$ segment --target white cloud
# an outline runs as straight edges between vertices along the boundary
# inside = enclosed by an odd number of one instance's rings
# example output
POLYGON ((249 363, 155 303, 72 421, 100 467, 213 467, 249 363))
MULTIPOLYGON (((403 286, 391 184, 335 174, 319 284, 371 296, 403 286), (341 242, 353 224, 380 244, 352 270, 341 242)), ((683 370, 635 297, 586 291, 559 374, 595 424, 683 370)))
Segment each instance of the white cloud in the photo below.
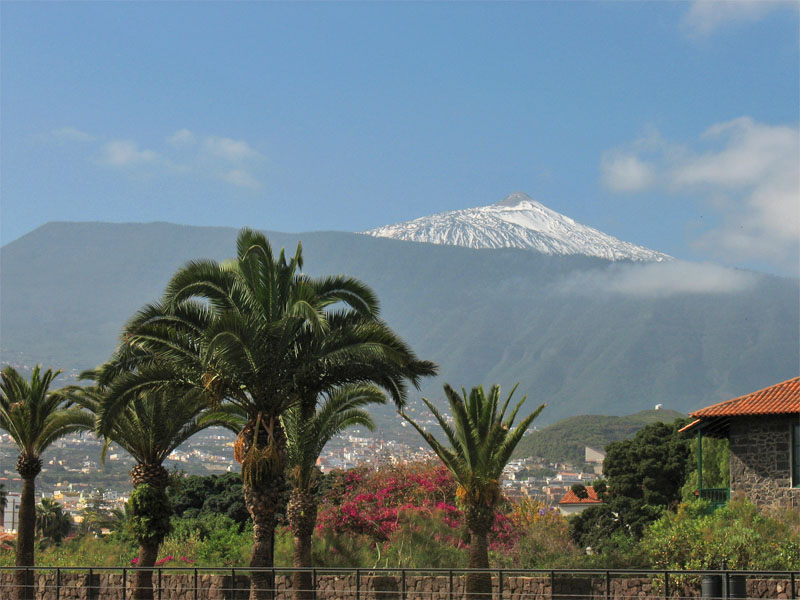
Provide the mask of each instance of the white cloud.
POLYGON ((189 129, 180 129, 174 133, 174 134, 167 138, 167 142, 171 145, 177 147, 190 145, 195 142, 195 135, 189 129))
POLYGON ((652 169, 648 185, 639 188, 659 186, 672 193, 692 195, 718 215, 720 223, 696 239, 694 245, 697 250, 728 261, 748 260, 767 261, 783 269, 796 269, 800 250, 800 134, 797 125, 770 125, 757 122, 747 116, 708 127, 693 147, 671 144, 662 140, 657 147, 651 142, 634 141, 627 152, 636 159, 646 150, 652 169))
POLYGON ((124 168, 137 167, 136 175, 159 172, 163 175, 175 177, 191 177, 221 181, 239 188, 254 190, 262 189, 263 185, 257 175, 266 158, 246 141, 220 136, 200 135, 188 129, 183 128, 164 138, 161 146, 156 149, 142 148, 137 140, 119 139, 103 142, 73 127, 63 127, 41 137, 43 141, 58 140, 64 143, 91 142, 95 152, 94 159, 96 164, 111 168, 124 168))
POLYGON ((76 128, 67 126, 51 131, 51 136, 61 141, 74 142, 90 142, 94 140, 93 136, 76 128))
POLYGON ((262 156, 246 142, 242 140, 238 140, 222 137, 210 136, 205 138, 203 145, 206 152, 211 155, 220 158, 233 162, 237 162, 261 157, 262 156))
POLYGON ((246 171, 243 169, 232 169, 222 173, 219 178, 235 186, 251 189, 259 189, 262 187, 261 183, 246 171))
POLYGON ((733 189, 744 186, 758 185, 767 179, 787 170, 788 162, 797 162, 798 129, 787 126, 771 126, 757 123, 748 117, 741 117, 734 120, 714 125, 706 130, 702 137, 705 141, 727 140, 727 145, 721 149, 708 151, 693 157, 684 164, 678 165, 673 175, 676 184, 684 186, 701 185, 716 185, 733 189))
POLYGON ((640 191, 650 186, 654 179, 654 172, 652 166, 642 160, 637 155, 615 152, 608 152, 603 155, 601 166, 603 183, 610 189, 614 191, 629 192, 640 191))
POLYGON ((794 2, 762 0, 694 0, 691 5, 683 20, 683 24, 692 35, 707 35, 724 26, 758 21, 771 11, 781 8, 790 8, 794 6, 794 2))
POLYGON ((662 297, 684 295, 733 293, 748 289, 756 283, 758 276, 751 272, 737 270, 709 263, 695 263, 675 260, 657 263, 612 265, 608 269, 572 274, 557 285, 557 290, 563 293, 578 293, 591 295, 602 293, 635 297, 662 297))
POLYGON ((115 140, 105 144, 102 149, 101 162, 107 165, 117 167, 124 167, 149 163, 156 163, 159 159, 159 155, 155 152, 151 150, 140 150, 136 142, 128 140, 115 140))

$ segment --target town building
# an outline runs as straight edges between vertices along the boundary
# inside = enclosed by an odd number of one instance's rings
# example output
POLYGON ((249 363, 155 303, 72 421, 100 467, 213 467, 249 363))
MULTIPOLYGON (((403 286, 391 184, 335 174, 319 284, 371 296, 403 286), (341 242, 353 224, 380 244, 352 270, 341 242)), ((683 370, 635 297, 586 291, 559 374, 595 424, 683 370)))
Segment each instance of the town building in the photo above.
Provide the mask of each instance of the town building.
POLYGON ((587 498, 581 498, 570 488, 563 497, 559 501, 557 505, 561 514, 567 517, 580 513, 589 508, 603 503, 598 497, 596 492, 592 486, 586 486, 587 498))

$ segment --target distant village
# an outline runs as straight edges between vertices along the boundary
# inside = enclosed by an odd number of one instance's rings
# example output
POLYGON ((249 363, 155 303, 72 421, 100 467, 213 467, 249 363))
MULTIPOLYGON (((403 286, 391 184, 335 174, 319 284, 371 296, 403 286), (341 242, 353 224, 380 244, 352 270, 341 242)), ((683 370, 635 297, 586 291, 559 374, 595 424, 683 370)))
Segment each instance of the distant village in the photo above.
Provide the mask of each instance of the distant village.
MULTIPOLYGON (((130 488, 128 472, 135 464, 126 453, 113 445, 107 451, 105 463, 100 460, 102 442, 92 436, 73 436, 57 441, 44 456, 43 470, 37 481, 37 503, 41 497, 50 497, 59 502, 79 525, 87 508, 105 510, 121 509, 127 501, 130 488)), ((596 449, 585 447, 585 464, 549 463, 537 457, 520 458, 510 461, 503 473, 502 485, 505 495, 511 499, 528 497, 558 508, 567 515, 587 507, 593 499, 578 499, 569 491, 575 483, 587 485, 601 473, 604 452, 596 449)), ((366 430, 354 429, 332 440, 316 462, 323 473, 365 465, 374 467, 436 460, 435 454, 423 446, 382 437, 366 430)), ((166 469, 190 475, 207 475, 238 471, 239 467, 233 460, 233 435, 227 431, 214 429, 205 431, 171 454, 165 464, 166 469)), ((17 450, 8 434, 0 433, 0 481, 8 491, 8 501, 0 525, 7 532, 15 531, 18 520, 20 479, 15 469, 17 450)), ((438 427, 429 417, 420 419, 425 427, 433 431, 438 427)))

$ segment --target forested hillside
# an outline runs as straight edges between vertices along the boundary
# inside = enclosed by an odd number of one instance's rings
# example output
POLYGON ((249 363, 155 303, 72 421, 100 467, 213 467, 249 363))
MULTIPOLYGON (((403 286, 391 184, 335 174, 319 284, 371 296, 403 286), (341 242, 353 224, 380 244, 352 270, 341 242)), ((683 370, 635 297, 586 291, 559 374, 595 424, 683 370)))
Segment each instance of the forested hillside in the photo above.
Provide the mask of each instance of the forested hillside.
POLYGON ((578 465, 584 462, 585 450, 586 446, 603 451, 610 442, 631 438, 639 430, 649 424, 657 422, 670 423, 686 415, 672 410, 655 410, 651 409, 627 416, 580 415, 567 418, 535 431, 524 437, 514 455, 520 457, 534 456, 543 458, 549 462, 567 462, 578 465))

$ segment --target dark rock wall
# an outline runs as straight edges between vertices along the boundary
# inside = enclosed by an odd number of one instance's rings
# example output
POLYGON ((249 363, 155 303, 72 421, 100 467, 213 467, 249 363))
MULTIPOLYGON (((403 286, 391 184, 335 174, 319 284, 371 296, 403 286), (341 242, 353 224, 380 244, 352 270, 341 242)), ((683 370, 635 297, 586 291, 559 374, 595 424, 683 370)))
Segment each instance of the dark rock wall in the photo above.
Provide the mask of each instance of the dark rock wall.
MULTIPOLYGON (((531 577, 504 574, 501 594, 498 578, 494 578, 494 597, 498 600, 584 600, 661 599, 665 598, 663 574, 650 577, 612 575, 606 597, 606 578, 596 576, 558 574, 552 578, 546 575, 531 577)), ((318 600, 446 600, 463 599, 463 578, 455 573, 450 587, 450 577, 446 575, 407 575, 404 583, 399 575, 361 576, 357 587, 354 574, 330 575, 318 574, 316 587, 318 600)), ((119 600, 131 598, 130 577, 123 588, 122 574, 106 572, 92 573, 63 570, 58 587, 54 571, 40 572, 36 580, 32 600, 119 600)), ((244 600, 248 597, 249 579, 239 574, 234 581, 232 575, 198 573, 196 580, 192 573, 163 572, 158 587, 158 575, 154 576, 155 597, 164 600, 244 600)), ((791 599, 791 581, 781 578, 747 577, 747 598, 791 599)), ((669 598, 696 598, 700 596, 700 578, 696 575, 675 575, 670 576, 669 598)), ((9 570, 0 572, 0 600, 10 600, 13 596, 13 573, 9 570)), ((275 600, 292 600, 291 577, 277 576, 275 600)), ((796 580, 796 589, 800 587, 800 581, 796 580)))
POLYGON ((742 492, 757 505, 771 507, 800 508, 800 488, 793 488, 791 477, 791 458, 792 426, 798 422, 800 415, 789 415, 761 416, 731 418, 729 435, 730 443, 730 466, 731 494, 742 492))

